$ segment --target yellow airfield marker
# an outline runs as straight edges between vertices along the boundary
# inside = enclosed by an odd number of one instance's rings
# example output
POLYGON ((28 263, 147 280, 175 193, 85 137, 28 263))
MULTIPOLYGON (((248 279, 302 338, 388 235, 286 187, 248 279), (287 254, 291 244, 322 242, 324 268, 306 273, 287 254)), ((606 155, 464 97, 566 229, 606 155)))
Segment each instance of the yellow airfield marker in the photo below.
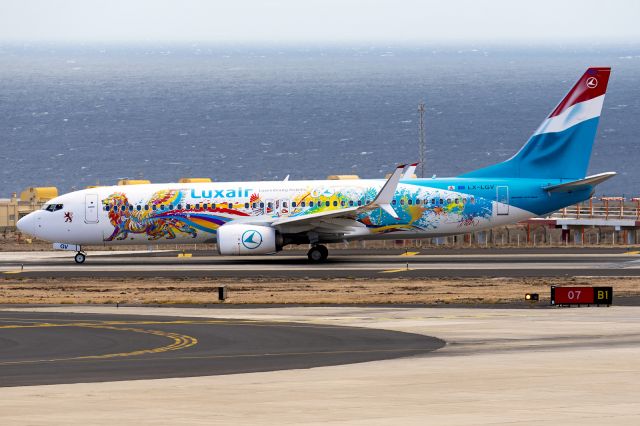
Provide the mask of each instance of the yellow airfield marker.
POLYGON ((179 253, 177 256, 177 257, 182 258, 191 258, 192 256, 192 254, 190 253, 179 253))
POLYGON ((398 269, 392 269, 380 271, 380 273, 396 273, 410 271, 413 269, 405 268, 400 268, 398 269))
POLYGON ((407 252, 409 251, 406 252, 399 255, 402 256, 414 256, 420 253, 421 252, 407 252))

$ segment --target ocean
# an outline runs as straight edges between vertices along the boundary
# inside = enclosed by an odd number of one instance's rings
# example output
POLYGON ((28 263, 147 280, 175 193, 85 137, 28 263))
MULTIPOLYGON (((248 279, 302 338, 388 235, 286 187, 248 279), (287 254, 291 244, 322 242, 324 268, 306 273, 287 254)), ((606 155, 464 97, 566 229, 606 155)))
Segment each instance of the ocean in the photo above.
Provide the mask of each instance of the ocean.
POLYGON ((600 186, 598 195, 640 196, 639 144, 640 124, 640 46, 619 46, 578 49, 567 47, 540 48, 401 46, 311 46, 211 46, 205 45, 139 46, 0 45, 0 198, 30 186, 57 186, 62 193, 90 185, 111 184, 122 178, 149 179, 153 182, 171 182, 183 177, 210 177, 218 181, 299 179, 320 179, 332 174, 356 174, 368 178, 381 178, 398 163, 418 161, 418 103, 425 102, 426 151, 425 176, 452 176, 506 159, 518 150, 589 65, 611 65, 613 69, 589 172, 617 171, 620 175, 600 186))

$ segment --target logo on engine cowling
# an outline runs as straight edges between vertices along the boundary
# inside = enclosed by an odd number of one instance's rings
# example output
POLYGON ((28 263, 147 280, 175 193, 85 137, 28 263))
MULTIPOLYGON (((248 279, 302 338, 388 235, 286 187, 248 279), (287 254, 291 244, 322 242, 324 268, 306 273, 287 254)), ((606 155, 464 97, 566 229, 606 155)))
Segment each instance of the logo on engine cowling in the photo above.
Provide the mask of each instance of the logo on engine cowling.
POLYGON ((258 248, 262 244, 263 238, 259 232, 255 230, 247 230, 242 234, 241 241, 244 247, 251 250, 258 248))

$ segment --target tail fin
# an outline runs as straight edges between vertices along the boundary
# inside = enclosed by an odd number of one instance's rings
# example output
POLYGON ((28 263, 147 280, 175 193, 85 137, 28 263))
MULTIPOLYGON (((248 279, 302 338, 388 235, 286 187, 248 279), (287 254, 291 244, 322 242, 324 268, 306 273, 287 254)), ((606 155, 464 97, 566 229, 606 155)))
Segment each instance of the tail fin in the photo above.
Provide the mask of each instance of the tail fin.
POLYGON ((588 69, 569 92, 519 151, 507 161, 461 175, 461 177, 516 177, 529 178, 578 179, 585 178, 589 162, 611 69, 610 67, 594 67, 588 69))

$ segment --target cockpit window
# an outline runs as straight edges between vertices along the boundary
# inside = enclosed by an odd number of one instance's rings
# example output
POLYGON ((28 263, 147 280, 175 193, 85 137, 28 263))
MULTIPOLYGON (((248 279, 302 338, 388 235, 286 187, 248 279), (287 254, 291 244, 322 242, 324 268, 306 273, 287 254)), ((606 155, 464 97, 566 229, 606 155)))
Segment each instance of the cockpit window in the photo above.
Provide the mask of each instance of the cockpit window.
POLYGON ((63 204, 46 204, 43 206, 43 210, 45 210, 51 212, 57 211, 63 209, 63 204))

